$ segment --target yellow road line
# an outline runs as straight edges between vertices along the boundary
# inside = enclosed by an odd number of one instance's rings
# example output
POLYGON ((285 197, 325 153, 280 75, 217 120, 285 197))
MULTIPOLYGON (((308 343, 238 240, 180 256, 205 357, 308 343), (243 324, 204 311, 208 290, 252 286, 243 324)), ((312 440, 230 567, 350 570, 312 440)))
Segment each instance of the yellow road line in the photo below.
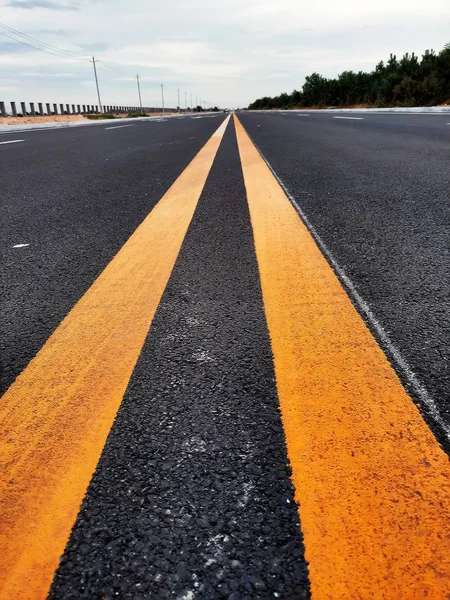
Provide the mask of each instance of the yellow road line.
POLYGON ((61 324, 3 397, 0 409, 0 599, 5 600, 26 600, 45 598, 91 477, 95 468, 170 275, 228 122, 228 118, 193 160, 61 324))
POLYGON ((236 118, 238 142, 251 217, 265 309, 271 339, 280 405, 304 536, 313 597, 317 599, 442 599, 450 597, 450 468, 448 458, 438 444, 369 331, 278 183, 236 118))

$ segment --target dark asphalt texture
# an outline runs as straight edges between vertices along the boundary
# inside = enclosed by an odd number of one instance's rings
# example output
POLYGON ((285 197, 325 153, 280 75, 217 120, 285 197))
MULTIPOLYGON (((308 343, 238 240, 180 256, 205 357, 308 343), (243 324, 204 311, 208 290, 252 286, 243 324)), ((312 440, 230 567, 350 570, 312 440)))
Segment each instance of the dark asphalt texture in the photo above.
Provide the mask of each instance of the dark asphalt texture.
POLYGON ((248 209, 233 125, 229 125, 129 386, 89 489, 51 590, 50 599, 151 598, 227 598, 231 600, 257 598, 304 599, 310 595, 298 516, 287 459, 248 209))
MULTIPOLYGON (((137 122, 131 127, 109 130, 101 125, 0 135, 0 141, 11 139, 25 139, 24 143, 0 146, 0 180, 2 277, 0 350, 1 362, 0 392, 5 391, 37 352, 66 315, 85 292, 223 120, 223 114, 213 118, 194 119, 190 118, 174 119, 163 122, 137 122), (17 249, 11 247, 20 243, 30 243, 29 247, 17 249)), ((113 121, 105 127, 118 125, 113 121)))
MULTIPOLYGON (((181 600, 220 598, 278 598, 295 600, 309 597, 309 584, 297 508, 294 502, 251 229, 233 125, 229 126, 95 473, 51 589, 50 600, 174 598, 181 600)), ((305 118, 294 114, 240 113, 242 123, 395 344, 435 400, 443 418, 450 424, 449 312, 450 144, 450 116, 361 114, 363 121, 334 119, 331 113, 317 113, 305 118)), ((225 116, 140 123, 113 131, 100 125, 62 130, 0 134, 0 140, 25 139, 24 143, 0 146, 0 176, 2 279, 1 322, 1 388, 7 389, 219 125, 225 116), (28 248, 12 249, 18 243, 30 243, 28 248)), ((443 435, 423 411, 439 441, 443 435)))
MULTIPOLYGON (((389 336, 432 397, 446 423, 450 424, 450 127, 450 115, 388 115, 360 113, 363 120, 334 119, 332 113, 311 113, 310 118, 291 114, 253 113, 239 114, 242 123, 257 146, 310 221, 340 266, 349 277, 389 336)), ((422 403, 423 414, 447 452, 450 446, 422 403)))

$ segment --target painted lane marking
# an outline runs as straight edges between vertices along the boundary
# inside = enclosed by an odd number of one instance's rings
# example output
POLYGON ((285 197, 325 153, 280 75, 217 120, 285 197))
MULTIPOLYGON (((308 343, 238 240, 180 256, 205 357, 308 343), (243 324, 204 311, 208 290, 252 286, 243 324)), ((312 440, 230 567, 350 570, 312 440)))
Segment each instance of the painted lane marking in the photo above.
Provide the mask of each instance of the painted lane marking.
POLYGON ((0 142, 0 146, 1 145, 16 143, 23 142, 26 140, 18 139, 16 140, 12 140, 0 142))
POLYGON ((313 597, 323 599, 371 597, 375 591, 379 598, 446 597, 450 584, 450 556, 448 538, 450 499, 450 467, 448 458, 434 437, 323 255, 274 176, 236 118, 237 137, 249 205, 267 320, 271 339, 279 399, 304 539, 313 597))
POLYGON ((302 117, 308 117, 311 115, 307 114, 297 114, 297 116, 302 117))
MULTIPOLYGON (((66 544, 92 474, 95 468, 177 257, 222 138, 218 134, 213 135, 72 310, 5 394, 0 405, 0 468, 1 472, 0 529, 0 597, 5 600, 46 598, 53 575, 66 544)), ((225 132, 226 122, 220 132, 225 132)))
POLYGON ((134 126, 134 124, 129 124, 125 125, 117 126, 105 127, 105 130, 108 130, 121 128, 130 127, 134 126))
POLYGON ((355 120, 364 120, 364 118, 362 117, 356 117, 338 116, 333 116, 334 119, 338 119, 355 120))
POLYGON ((222 138, 225 132, 227 126, 231 117, 231 115, 229 115, 222 123, 212 136, 214 138, 222 138))
POLYGON ((14 248, 20 248, 27 247, 31 244, 25 243, 20 243, 22 244, 17 244, 11 247, 14 248))
POLYGON ((442 431, 450 443, 450 426, 443 418, 432 396, 416 375, 406 360, 390 338, 385 330, 363 298, 362 298, 351 280, 340 266, 302 209, 261 152, 261 156, 306 226, 313 238, 332 267, 354 304, 380 340, 382 346, 388 353, 396 367, 397 371, 401 373, 409 387, 422 403, 426 411, 442 431))

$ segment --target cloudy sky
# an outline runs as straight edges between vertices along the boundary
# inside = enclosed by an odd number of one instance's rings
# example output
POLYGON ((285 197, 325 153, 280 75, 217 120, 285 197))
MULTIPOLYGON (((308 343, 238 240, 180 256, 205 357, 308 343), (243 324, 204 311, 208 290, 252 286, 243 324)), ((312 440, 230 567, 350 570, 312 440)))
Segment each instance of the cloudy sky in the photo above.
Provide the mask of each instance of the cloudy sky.
POLYGON ((0 35, 0 100, 89 103, 96 103, 96 92, 89 56, 93 54, 99 59, 98 70, 103 104, 137 104, 135 73, 141 75, 143 104, 154 105, 160 100, 160 83, 165 85, 166 106, 176 106, 179 87, 183 107, 185 91, 190 105, 190 94, 222 107, 244 106, 258 97, 301 88, 304 76, 316 70, 326 76, 333 76, 344 70, 371 70, 380 59, 388 58, 390 52, 400 55, 408 51, 420 54, 427 48, 438 50, 450 40, 450 0, 378 0, 372 3, 358 0, 164 0, 0 0, 0 23, 56 47, 79 53, 78 60, 36 51, 11 39, 18 35, 0 27, 0 31, 11 37, 0 35))

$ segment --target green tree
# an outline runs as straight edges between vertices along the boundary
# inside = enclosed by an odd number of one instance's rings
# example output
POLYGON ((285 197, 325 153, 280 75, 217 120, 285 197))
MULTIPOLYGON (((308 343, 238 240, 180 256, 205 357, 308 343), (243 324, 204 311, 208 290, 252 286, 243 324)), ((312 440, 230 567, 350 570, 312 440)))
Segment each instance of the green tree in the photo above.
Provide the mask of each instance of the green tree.
POLYGON ((335 78, 328 79, 316 72, 306 77, 301 91, 295 90, 290 94, 282 93, 278 96, 261 98, 249 105, 250 109, 268 109, 277 108, 337 106, 341 107, 364 103, 374 106, 413 106, 438 104, 450 100, 450 42, 437 54, 432 50, 426 50, 420 59, 414 54, 407 53, 399 60, 392 53, 386 62, 380 61, 370 73, 362 72, 344 71, 335 78))

